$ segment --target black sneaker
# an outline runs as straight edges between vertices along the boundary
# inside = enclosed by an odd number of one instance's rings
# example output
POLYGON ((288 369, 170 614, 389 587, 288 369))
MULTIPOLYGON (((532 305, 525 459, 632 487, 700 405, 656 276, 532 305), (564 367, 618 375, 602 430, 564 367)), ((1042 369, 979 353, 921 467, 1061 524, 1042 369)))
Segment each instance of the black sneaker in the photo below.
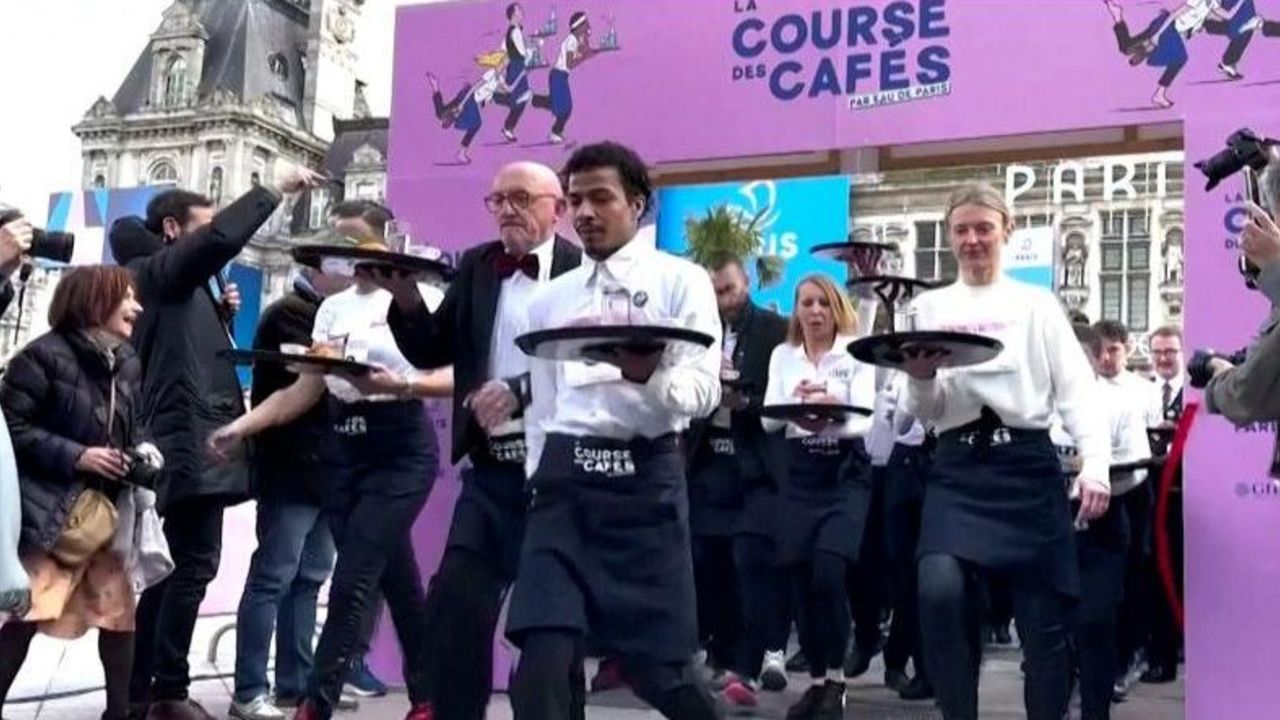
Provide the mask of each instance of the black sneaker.
POLYGON ((867 672, 874 656, 876 654, 874 650, 868 651, 853 643, 846 655, 843 667, 843 674, 846 679, 852 679, 860 676, 867 672))
POLYGON ((785 670, 790 673, 803 673, 808 672, 809 664, 803 650, 798 650, 786 663, 785 670))
POLYGON ((895 692, 900 692, 909 684, 910 679, 903 669, 893 668, 886 668, 884 675, 884 683, 887 688, 895 692))
POLYGON ((805 691, 800 700, 789 708, 786 715, 786 720, 815 720, 818 710, 822 705, 826 695, 826 684, 813 684, 805 691))

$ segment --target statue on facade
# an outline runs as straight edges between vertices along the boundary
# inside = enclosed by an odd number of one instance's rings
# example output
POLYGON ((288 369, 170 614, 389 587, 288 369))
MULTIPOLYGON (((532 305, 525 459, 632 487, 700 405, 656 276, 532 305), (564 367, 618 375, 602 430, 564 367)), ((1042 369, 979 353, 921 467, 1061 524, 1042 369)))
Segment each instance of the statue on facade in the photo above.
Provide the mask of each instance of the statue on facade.
POLYGON ((1167 236, 1163 248, 1164 274, 1165 283, 1171 285, 1182 285, 1184 274, 1183 236, 1181 231, 1175 229, 1170 231, 1167 236))
POLYGON ((1083 288, 1088 287, 1085 278, 1085 270, 1088 254, 1087 246, 1082 235, 1078 233, 1074 233, 1068 236, 1063 252, 1063 258, 1065 269, 1065 287, 1074 288, 1083 288))

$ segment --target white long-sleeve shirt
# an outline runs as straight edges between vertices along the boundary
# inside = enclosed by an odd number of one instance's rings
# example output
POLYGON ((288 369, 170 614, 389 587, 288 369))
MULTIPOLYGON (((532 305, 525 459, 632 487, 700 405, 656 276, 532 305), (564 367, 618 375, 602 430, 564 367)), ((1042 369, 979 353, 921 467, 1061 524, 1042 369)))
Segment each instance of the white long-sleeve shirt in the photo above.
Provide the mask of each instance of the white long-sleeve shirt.
POLYGON ((907 409, 942 433, 978 420, 983 406, 991 407, 1010 428, 1049 430, 1055 413, 1061 416, 1084 461, 1081 478, 1109 488, 1109 443, 1105 432, 1106 424, 1093 371, 1055 297, 1050 292, 1001 275, 991 285, 969 286, 960 281, 944 288, 924 293, 912 302, 916 329, 966 332, 992 337, 1003 342, 1003 350, 996 358, 975 366, 940 370, 935 378, 928 380, 909 379, 907 409))
MULTIPOLYGON (((1116 380, 1100 377, 1097 381, 1101 400, 1104 406, 1107 424, 1106 428, 1110 443, 1110 464, 1115 465, 1147 459, 1151 456, 1146 430, 1146 407, 1138 403, 1136 396, 1120 391, 1116 380)), ((1146 470, 1138 470, 1114 478, 1111 489, 1113 497, 1123 495, 1146 481, 1148 474, 1146 470)), ((1050 431, 1055 444, 1074 448, 1074 440, 1066 434, 1059 417, 1050 431)))
POLYGON ((528 329, 534 331, 592 322, 607 324, 662 324, 699 331, 715 338, 709 349, 680 342, 666 348, 659 367, 645 384, 624 380, 618 367, 602 363, 558 362, 533 357, 530 361, 532 401, 525 415, 528 475, 537 469, 547 433, 626 440, 639 437, 652 438, 684 429, 692 418, 709 416, 720 402, 721 324, 711 280, 703 267, 632 240, 601 263, 584 257, 582 265, 542 286, 529 304, 528 329))
POLYGON ((923 425, 906 410, 907 381, 905 373, 891 370, 884 385, 878 393, 871 427, 866 438, 867 450, 873 465, 886 465, 896 444, 918 447, 923 444, 927 434, 923 425))
MULTIPOLYGON (((837 336, 831 349, 814 362, 807 357, 803 344, 795 345, 784 343, 777 346, 771 354, 764 405, 788 404, 802 401, 794 393, 802 381, 819 384, 825 382, 827 393, 845 404, 871 409, 875 401, 875 368, 853 358, 847 350, 848 344, 854 340, 854 336, 837 336)), ((871 425, 871 418, 854 414, 844 422, 829 426, 822 434, 848 438, 865 436, 871 425)), ((785 426, 787 437, 802 437, 812 434, 791 423, 763 417, 761 421, 766 432, 775 432, 785 426)))

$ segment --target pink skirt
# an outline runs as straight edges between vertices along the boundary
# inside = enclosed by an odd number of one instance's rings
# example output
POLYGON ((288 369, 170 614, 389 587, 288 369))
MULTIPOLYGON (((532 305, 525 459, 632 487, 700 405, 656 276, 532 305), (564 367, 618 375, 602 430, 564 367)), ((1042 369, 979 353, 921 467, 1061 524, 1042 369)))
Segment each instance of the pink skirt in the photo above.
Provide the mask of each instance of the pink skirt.
POLYGON ((25 554, 21 560, 30 578, 32 608, 22 620, 38 623, 40 632, 59 638, 70 639, 81 637, 91 628, 120 632, 133 632, 135 628, 136 600, 123 559, 108 548, 93 555, 84 566, 72 569, 60 564, 47 554, 38 551, 25 554))

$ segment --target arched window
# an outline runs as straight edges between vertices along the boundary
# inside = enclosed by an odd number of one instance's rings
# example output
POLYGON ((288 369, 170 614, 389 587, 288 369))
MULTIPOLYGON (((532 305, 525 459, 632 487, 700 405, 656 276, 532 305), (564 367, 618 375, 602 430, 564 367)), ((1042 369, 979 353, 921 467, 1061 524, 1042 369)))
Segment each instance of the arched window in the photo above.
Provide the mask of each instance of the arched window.
POLYGON ((150 184, 155 185, 175 185, 178 181, 178 175, 176 169, 171 162, 166 160, 159 162, 152 166, 150 174, 150 184))
POLYGON ((187 67, 185 59, 180 55, 173 55, 169 60, 166 66, 163 83, 164 89, 164 106, 170 107, 182 105, 186 100, 187 78, 187 67))
POLYGON ((97 174, 94 178, 93 183, 93 187, 97 189, 105 188, 106 184, 105 176, 101 174, 97 174))
POLYGON ((223 177, 224 173, 222 167, 214 167, 210 174, 208 194, 213 201, 215 205, 220 204, 223 186, 223 177))

